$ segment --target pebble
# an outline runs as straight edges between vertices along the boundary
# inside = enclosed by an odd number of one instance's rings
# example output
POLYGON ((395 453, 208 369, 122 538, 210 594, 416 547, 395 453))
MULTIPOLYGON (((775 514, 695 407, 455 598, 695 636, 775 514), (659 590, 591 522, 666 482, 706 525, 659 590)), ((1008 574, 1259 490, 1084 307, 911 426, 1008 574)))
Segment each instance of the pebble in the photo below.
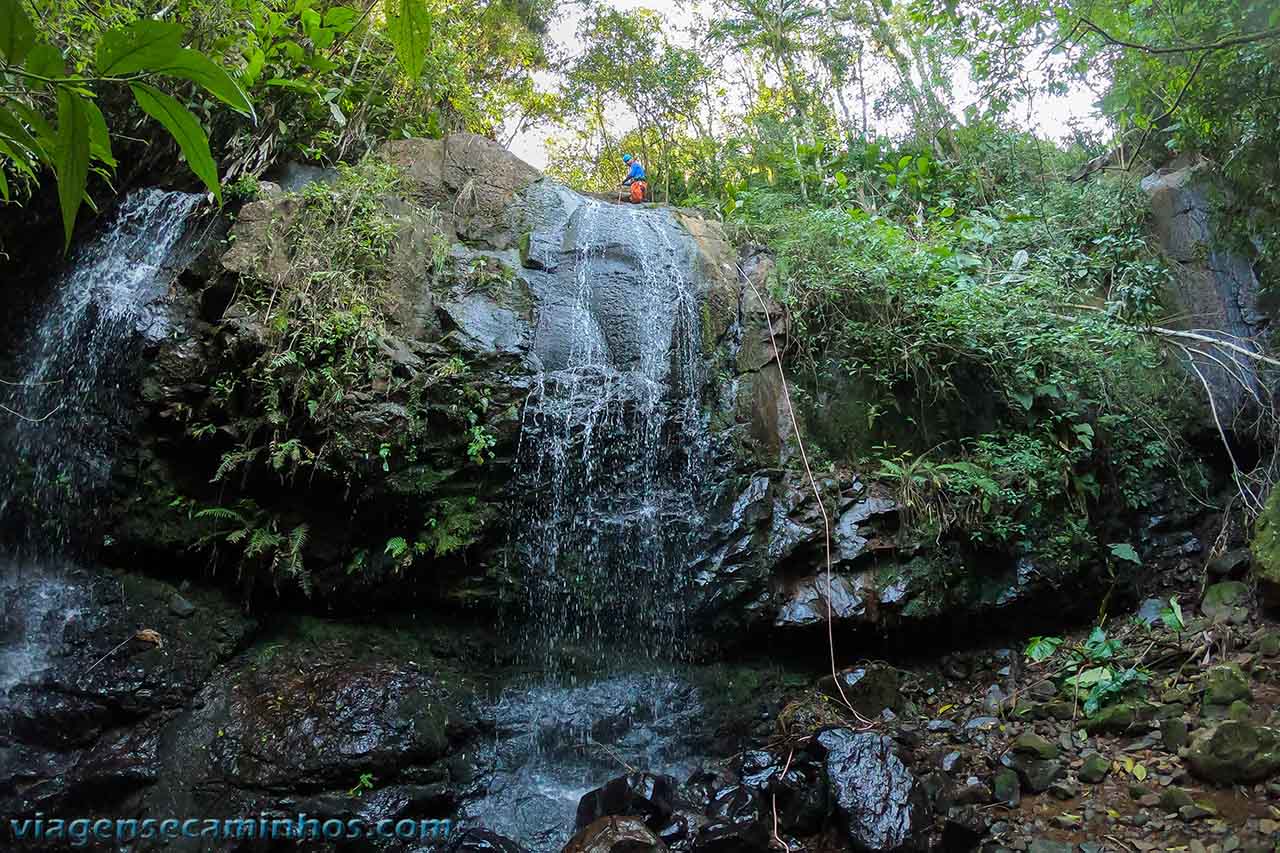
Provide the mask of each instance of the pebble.
POLYGON ((1177 811, 1184 821, 1193 821, 1213 816, 1216 814, 1212 809, 1196 804, 1182 806, 1177 811))

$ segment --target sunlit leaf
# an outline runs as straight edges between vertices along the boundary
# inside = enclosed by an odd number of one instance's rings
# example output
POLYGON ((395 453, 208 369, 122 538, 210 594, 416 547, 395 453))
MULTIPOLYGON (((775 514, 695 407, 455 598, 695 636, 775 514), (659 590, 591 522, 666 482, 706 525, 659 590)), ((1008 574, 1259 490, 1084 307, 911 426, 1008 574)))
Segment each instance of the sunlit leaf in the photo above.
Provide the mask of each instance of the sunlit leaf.
POLYGON ((146 84, 134 83, 131 87, 136 101, 141 108, 165 127, 177 142, 189 166, 221 204, 221 188, 216 164, 211 155, 207 136, 196 117, 175 99, 146 84))
POLYGON ((165 75, 175 76, 195 82, 215 97, 236 111, 256 121, 256 116, 251 102, 241 87, 226 70, 199 51, 184 48, 179 50, 173 62, 158 70, 165 75))
POLYGON ((178 24, 148 19, 142 19, 126 26, 108 31, 102 37, 97 47, 96 62, 96 73, 103 76, 123 76, 146 70, 153 70, 173 64, 182 46, 183 28, 178 24))
POLYGON ((423 0, 398 0, 396 14, 388 16, 387 25, 388 35, 392 42, 396 57, 408 78, 415 81, 421 77, 430 45, 432 26, 431 16, 423 0))

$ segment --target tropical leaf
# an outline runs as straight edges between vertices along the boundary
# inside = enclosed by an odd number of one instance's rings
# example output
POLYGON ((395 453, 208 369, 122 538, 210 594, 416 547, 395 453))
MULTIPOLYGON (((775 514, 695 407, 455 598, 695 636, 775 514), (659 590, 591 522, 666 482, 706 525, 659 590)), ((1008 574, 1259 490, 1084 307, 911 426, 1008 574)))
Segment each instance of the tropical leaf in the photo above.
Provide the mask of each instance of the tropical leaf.
POLYGON ((165 127, 177 142, 191 169, 214 195, 220 205, 222 201, 220 183, 216 164, 211 155, 207 136, 196 117, 185 107, 175 99, 147 84, 135 83, 130 85, 136 101, 141 108, 165 127))
POLYGON ((156 70, 160 73, 181 78, 195 82, 215 97, 236 111, 256 121, 256 117, 252 104, 242 88, 226 70, 201 52, 183 47, 177 53, 173 62, 156 70))
POLYGON ((1140 558, 1133 546, 1127 543, 1114 543, 1109 545, 1110 554, 1117 559, 1126 561, 1135 564, 1141 564, 1140 558))
POLYGON ((0 0, 0 54, 10 63, 16 65, 22 63, 36 42, 36 31, 21 4, 20 0, 0 0))
POLYGON ((35 45, 28 56, 25 65, 25 70, 29 73, 40 77, 55 78, 65 76, 66 66, 62 53, 55 47, 45 42, 40 42, 35 45))
POLYGON ((93 158, 103 163, 109 167, 113 168, 118 164, 112 155, 109 130, 102 112, 93 101, 83 101, 89 122, 90 151, 93 158))
POLYGON ((57 183, 65 236, 64 249, 70 246, 77 214, 86 190, 90 159, 90 119, 83 99, 64 88, 58 88, 58 126, 57 147, 54 158, 57 183))
POLYGON ((183 28, 178 24, 148 19, 143 19, 123 27, 107 31, 102 37, 97 48, 95 72, 102 76, 122 76, 146 70, 156 70, 173 64, 182 48, 183 28))
POLYGON ((423 0, 397 0, 397 14, 390 16, 387 23, 388 35, 393 45, 396 56, 405 72, 406 76, 415 81, 421 77, 430 45, 432 26, 431 16, 423 0))

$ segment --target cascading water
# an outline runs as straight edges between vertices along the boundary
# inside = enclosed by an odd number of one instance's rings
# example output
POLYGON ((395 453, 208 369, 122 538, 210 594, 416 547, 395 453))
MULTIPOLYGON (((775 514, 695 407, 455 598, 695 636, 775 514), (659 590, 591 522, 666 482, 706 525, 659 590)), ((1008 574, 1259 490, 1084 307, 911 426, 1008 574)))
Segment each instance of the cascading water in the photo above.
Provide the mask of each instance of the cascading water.
POLYGON ((557 188, 565 216, 544 239, 558 249, 558 259, 528 277, 540 308, 534 350, 542 368, 525 408, 517 468, 510 561, 527 586, 526 648, 548 682, 506 692, 495 709, 497 736, 487 797, 468 810, 477 822, 519 839, 535 851, 558 850, 572 830, 580 796, 628 767, 679 774, 690 770, 690 739, 700 708, 696 691, 662 663, 679 659, 685 648, 684 607, 689 545, 700 519, 699 489, 709 442, 699 394, 704 384, 693 242, 670 213, 587 200, 557 188))
POLYGON ((36 674, 84 603, 81 589, 66 577, 65 568, 93 545, 86 540, 110 474, 114 431, 122 418, 121 373, 135 353, 139 337, 156 339, 166 333, 161 314, 148 308, 165 295, 177 272, 173 262, 184 250, 183 239, 200 196, 147 189, 126 197, 99 236, 78 251, 41 314, 27 346, 17 360, 24 373, 4 386, 8 396, 0 442, 8 461, 0 470, 0 548, 0 602, 5 603, 0 620, 0 707, 13 687, 36 674))
MULTIPOLYGON (((567 647, 580 654, 615 656, 621 647, 649 658, 678 657, 682 637, 680 604, 689 534, 698 522, 697 486, 706 440, 698 400, 701 364, 697 334, 697 298, 690 259, 671 234, 678 227, 666 214, 589 201, 571 218, 572 266, 551 282, 561 286, 545 294, 535 348, 544 368, 527 403, 518 460, 520 504, 514 523, 514 557, 529 587, 532 638, 554 672, 567 647)), ((608 668, 608 659, 593 663, 608 668)))

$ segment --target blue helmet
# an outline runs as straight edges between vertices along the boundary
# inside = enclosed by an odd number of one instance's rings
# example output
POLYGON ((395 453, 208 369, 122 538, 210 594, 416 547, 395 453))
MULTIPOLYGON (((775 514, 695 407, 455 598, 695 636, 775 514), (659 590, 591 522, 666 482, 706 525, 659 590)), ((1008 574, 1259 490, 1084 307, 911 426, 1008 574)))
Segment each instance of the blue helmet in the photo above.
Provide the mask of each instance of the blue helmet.
POLYGON ((622 160, 623 158, 624 163, 629 163, 634 157, 630 154, 624 154, 622 160))

